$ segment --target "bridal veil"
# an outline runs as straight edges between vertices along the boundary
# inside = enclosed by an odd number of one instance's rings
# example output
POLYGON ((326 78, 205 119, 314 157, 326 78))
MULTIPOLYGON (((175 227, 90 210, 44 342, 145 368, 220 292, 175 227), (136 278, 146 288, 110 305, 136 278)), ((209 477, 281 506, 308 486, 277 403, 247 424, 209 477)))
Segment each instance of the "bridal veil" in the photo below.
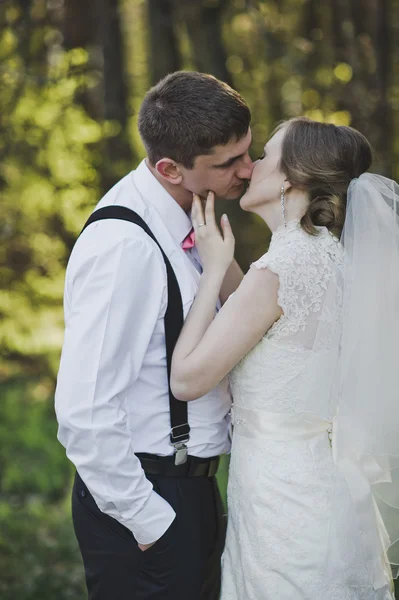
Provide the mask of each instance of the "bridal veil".
MULTIPOLYGON (((342 537, 345 533, 334 528, 334 523, 339 523, 342 510, 340 485, 345 485, 351 502, 355 527, 360 535, 363 564, 368 577, 376 589, 386 585, 387 556, 395 578, 399 567, 399 217, 399 187, 397 183, 382 176, 366 173, 351 182, 348 192, 347 212, 341 240, 344 247, 343 293, 339 301, 342 308, 341 329, 330 349, 336 348, 337 367, 331 387, 331 414, 334 418, 333 437, 333 452, 338 472, 336 493, 333 502, 329 543, 326 566, 331 575, 347 574, 360 566, 347 564, 342 556, 342 537)), ((329 314, 329 304, 338 295, 326 292, 324 313, 329 314)), ((318 335, 324 329, 320 322, 318 335)))

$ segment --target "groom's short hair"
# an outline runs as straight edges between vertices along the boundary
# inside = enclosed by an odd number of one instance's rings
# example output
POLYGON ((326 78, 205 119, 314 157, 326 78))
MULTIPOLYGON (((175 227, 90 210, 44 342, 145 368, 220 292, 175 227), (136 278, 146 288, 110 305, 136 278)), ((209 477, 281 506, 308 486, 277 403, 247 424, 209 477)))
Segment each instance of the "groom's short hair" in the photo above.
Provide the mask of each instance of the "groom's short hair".
POLYGON ((210 154, 214 146, 225 145, 232 140, 239 140, 247 134, 251 119, 251 113, 244 99, 227 84, 208 74, 186 71, 178 71, 167 76, 147 92, 139 112, 139 130, 150 162, 153 166, 162 158, 167 157, 181 164, 186 168, 193 168, 196 156, 210 154))

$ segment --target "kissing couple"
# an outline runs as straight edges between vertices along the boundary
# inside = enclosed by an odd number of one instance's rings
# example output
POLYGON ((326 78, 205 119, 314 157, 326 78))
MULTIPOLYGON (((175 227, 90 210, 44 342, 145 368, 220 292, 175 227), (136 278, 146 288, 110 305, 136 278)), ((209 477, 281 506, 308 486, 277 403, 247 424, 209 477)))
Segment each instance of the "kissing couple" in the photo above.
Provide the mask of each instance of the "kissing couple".
POLYGON ((73 523, 83 559, 89 600, 393 600, 391 564, 398 564, 399 486, 394 474, 399 462, 397 367, 399 328, 399 263, 398 186, 394 181, 368 173, 373 153, 365 136, 351 128, 296 117, 277 126, 256 163, 248 156, 251 143, 250 110, 240 94, 212 76, 195 72, 175 72, 147 92, 139 112, 139 129, 148 157, 104 195, 83 228, 69 259, 65 287, 65 334, 55 399, 59 438, 76 470, 72 499, 73 523), (214 199, 240 200, 241 208, 263 219, 272 232, 271 244, 244 276, 234 257, 234 237, 227 215, 215 221, 214 199), (227 538, 224 510, 215 477, 220 455, 230 452, 227 538))

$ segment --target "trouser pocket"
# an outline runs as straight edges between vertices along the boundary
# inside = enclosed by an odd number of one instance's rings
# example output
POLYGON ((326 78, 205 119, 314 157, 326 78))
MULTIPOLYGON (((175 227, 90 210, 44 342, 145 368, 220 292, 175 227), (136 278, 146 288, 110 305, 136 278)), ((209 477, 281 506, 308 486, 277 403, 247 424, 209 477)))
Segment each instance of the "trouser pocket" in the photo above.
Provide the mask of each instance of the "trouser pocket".
MULTIPOLYGON (((87 516, 97 522, 98 526, 105 528, 111 533, 120 537, 128 542, 133 542, 137 545, 134 537, 131 531, 118 521, 112 517, 102 512, 99 508, 90 492, 78 473, 76 473, 72 501, 74 521, 78 519, 79 507, 86 512, 87 516)), ((77 528, 77 524, 76 522, 75 530, 79 539, 77 528)))

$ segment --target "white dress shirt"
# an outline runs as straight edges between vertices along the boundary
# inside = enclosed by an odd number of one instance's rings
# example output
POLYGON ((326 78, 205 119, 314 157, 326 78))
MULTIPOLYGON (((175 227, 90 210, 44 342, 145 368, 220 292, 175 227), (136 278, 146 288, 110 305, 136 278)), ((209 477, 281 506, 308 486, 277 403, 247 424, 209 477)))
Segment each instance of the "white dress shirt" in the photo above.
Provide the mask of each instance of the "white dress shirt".
MULTIPOLYGON (((170 444, 170 418, 165 343, 164 316, 167 304, 167 281, 165 264, 159 248, 139 226, 118 219, 92 223, 76 242, 67 267, 64 299, 65 335, 57 382, 55 405, 59 425, 58 438, 102 511, 113 517, 130 529, 138 542, 144 544, 155 542, 169 527, 175 516, 172 507, 153 490, 151 483, 147 480, 135 453, 144 452, 162 455, 173 455, 174 449, 170 444)), ((190 218, 160 184, 143 161, 136 170, 131 172, 113 187, 98 204, 96 209, 115 204, 133 209, 145 220, 165 252, 174 270, 180 287, 185 316, 190 309, 199 285, 199 257, 195 248, 185 252, 180 245, 192 228, 190 218)), ((190 428, 189 454, 200 457, 214 456, 230 451, 228 432, 230 403, 228 384, 225 379, 218 387, 202 398, 188 404, 188 417, 190 428)))

